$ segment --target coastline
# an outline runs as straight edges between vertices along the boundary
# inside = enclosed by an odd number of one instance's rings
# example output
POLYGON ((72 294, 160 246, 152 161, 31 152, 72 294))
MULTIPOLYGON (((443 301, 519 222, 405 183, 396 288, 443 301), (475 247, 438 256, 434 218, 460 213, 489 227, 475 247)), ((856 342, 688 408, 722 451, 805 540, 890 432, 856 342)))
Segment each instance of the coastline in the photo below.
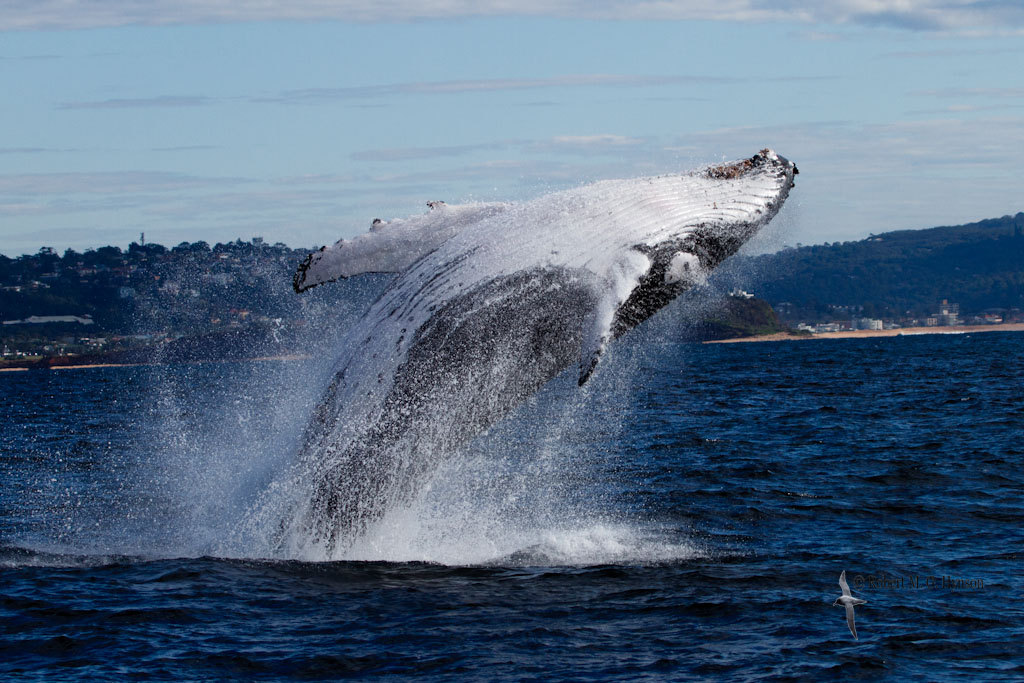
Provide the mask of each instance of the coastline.
MULTIPOLYGON (((0 367, 0 372, 18 372, 34 370, 55 370, 86 369, 120 367, 134 367, 167 364, 165 363, 106 363, 102 362, 92 363, 71 363, 61 364, 54 364, 11 367, 0 367)), ((277 356, 266 356, 244 359, 207 359, 195 361, 183 361, 181 362, 196 363, 223 362, 248 361, 256 362, 308 360, 312 356, 297 354, 288 354, 277 356)))
POLYGON ((943 327, 915 327, 886 330, 864 330, 831 332, 803 335, 797 335, 784 332, 769 335, 706 341, 707 344, 762 342, 777 341, 796 341, 826 339, 870 338, 946 334, 960 334, 994 332, 1024 332, 1024 323, 1007 323, 988 325, 967 325, 943 327))
MULTIPOLYGON (((827 339, 848 339, 950 334, 961 334, 995 332, 1024 332, 1024 323, 1007 323, 988 325, 967 325, 943 327, 915 327, 886 330, 865 330, 830 332, 802 335, 798 335, 785 332, 756 336, 704 341, 703 344, 719 344, 814 340, 827 339)), ((9 372, 23 372, 31 370, 54 370, 87 369, 115 367, 131 367, 145 365, 156 365, 160 363, 100 363, 61 364, 8 367, 0 367, 0 373, 9 372)), ((258 361, 289 361, 310 359, 309 355, 293 354, 277 356, 265 356, 243 360, 258 361)), ((192 362, 226 362, 211 359, 192 362)))

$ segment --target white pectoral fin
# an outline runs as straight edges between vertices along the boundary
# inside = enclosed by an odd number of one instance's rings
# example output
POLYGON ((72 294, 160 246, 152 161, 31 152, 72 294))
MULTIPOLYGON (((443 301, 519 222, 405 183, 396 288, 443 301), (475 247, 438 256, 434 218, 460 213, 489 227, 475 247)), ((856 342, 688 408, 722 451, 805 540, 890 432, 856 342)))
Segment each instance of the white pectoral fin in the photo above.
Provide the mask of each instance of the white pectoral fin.
POLYGON ((611 338, 611 332, 617 310, 627 299, 651 267, 651 261, 647 256, 631 248, 614 262, 604 280, 604 290, 596 305, 585 320, 579 365, 578 385, 583 386, 594 372, 611 338))
POLYGON ((442 202, 429 202, 430 210, 425 214, 406 219, 398 219, 386 222, 375 219, 369 232, 348 240, 343 239, 308 255, 298 267, 293 280, 295 292, 302 292, 318 285, 367 273, 395 273, 403 271, 418 259, 431 252, 460 231, 505 209, 505 204, 474 204, 450 206, 442 202))
MULTIPOLYGON (((416 258, 427 252, 421 249, 428 244, 411 242, 405 239, 386 236, 375 227, 370 232, 350 240, 340 240, 333 245, 309 254, 298 266, 293 279, 293 288, 298 293, 319 285, 367 273, 396 273, 402 271, 416 258)), ((432 244, 431 250, 438 245, 432 244)))
POLYGON ((298 266, 293 277, 293 288, 296 293, 301 293, 315 286, 347 277, 344 273, 342 267, 336 263, 338 252, 344 245, 344 240, 341 240, 330 248, 324 246, 319 251, 308 254, 298 266))

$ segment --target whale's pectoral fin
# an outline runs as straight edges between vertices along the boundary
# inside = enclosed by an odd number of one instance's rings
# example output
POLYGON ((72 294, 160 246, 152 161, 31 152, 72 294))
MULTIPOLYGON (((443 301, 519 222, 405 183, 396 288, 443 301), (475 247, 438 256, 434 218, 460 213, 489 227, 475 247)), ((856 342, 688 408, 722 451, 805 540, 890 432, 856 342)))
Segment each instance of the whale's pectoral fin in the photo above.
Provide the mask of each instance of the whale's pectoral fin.
POLYGON ((508 205, 499 203, 456 205, 448 205, 440 201, 427 202, 430 210, 425 214, 411 218, 388 221, 374 219, 369 232, 348 240, 343 239, 308 255, 298 266, 293 279, 294 292, 300 293, 318 285, 368 273, 399 273, 461 231, 504 210, 508 205))
POLYGON ((592 375, 613 335, 612 329, 618 309, 628 299, 643 277, 650 270, 651 260, 641 252, 630 249, 615 261, 603 279, 604 289, 595 306, 585 319, 579 366, 578 385, 583 386, 592 375))
POLYGON ((584 338, 580 356, 578 385, 583 386, 590 378, 597 366, 609 340, 608 334, 600 335, 591 334, 584 338))
POLYGON ((618 260, 607 278, 608 285, 598 305, 587 318, 581 353, 579 384, 583 385, 592 374, 609 342, 647 319, 677 296, 693 287, 706 284, 708 272, 702 265, 698 256, 688 251, 671 251, 644 253, 631 249, 629 258, 618 260))
POLYGON ((375 219, 371 232, 351 240, 341 240, 329 247, 322 247, 318 251, 308 254, 298 266, 293 278, 293 289, 297 294, 319 285, 367 273, 397 273, 404 269, 405 256, 394 252, 388 240, 379 238, 381 229, 379 219, 375 219))

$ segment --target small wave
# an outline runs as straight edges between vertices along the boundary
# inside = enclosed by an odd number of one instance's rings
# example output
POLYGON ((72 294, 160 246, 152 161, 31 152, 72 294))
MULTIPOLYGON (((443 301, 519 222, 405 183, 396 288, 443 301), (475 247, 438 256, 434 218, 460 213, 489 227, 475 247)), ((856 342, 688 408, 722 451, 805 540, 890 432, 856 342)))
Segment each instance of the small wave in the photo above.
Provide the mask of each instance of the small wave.
POLYGON ((638 534, 633 529, 598 526, 587 529, 543 531, 540 542, 521 549, 492 563, 513 566, 572 566, 621 565, 644 565, 661 564, 707 557, 707 553, 693 544, 687 542, 673 541, 658 536, 638 534))
POLYGON ((97 567, 123 563, 131 561, 127 556, 113 555, 95 555, 75 554, 56 551, 48 551, 16 546, 0 546, 0 568, 11 569, 26 567, 54 568, 97 567))
POLYGON ((630 526, 595 523, 587 525, 559 528, 505 529, 498 533, 464 533, 440 532, 437 528, 416 530, 393 527, 389 532, 362 539, 337 559, 367 561, 406 562, 425 562, 450 566, 543 566, 652 565, 707 557, 707 552, 687 540, 675 538, 663 531, 638 529, 630 526))

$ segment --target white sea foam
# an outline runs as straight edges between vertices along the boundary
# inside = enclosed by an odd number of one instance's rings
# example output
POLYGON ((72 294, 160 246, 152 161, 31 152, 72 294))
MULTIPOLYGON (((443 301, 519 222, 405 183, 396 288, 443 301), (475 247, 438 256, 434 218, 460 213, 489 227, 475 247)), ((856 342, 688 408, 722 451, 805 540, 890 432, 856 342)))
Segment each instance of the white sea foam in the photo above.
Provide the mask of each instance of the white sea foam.
POLYGON ((462 520, 472 525, 453 525, 451 520, 432 520, 410 510, 390 514, 337 559, 401 562, 428 562, 453 566, 483 565, 520 566, 589 566, 609 564, 640 565, 687 560, 707 556, 696 544, 637 526, 604 524, 599 522, 578 526, 523 528, 488 525, 485 520, 462 520))

